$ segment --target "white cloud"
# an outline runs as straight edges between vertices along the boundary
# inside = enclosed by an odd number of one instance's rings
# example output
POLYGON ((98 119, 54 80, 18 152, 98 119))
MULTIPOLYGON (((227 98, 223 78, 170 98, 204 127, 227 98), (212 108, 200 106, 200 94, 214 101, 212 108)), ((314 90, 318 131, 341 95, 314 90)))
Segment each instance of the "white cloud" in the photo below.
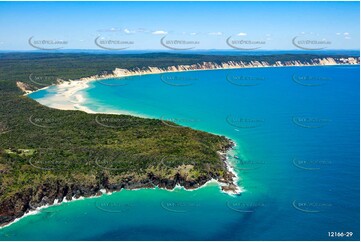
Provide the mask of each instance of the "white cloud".
POLYGON ((342 34, 338 32, 337 34, 336 32, 336 35, 340 35, 342 34))
POLYGON ((155 35, 165 35, 168 33, 166 31, 160 30, 156 30, 158 31, 153 31, 152 34, 155 35))
POLYGON ((346 39, 351 39, 351 37, 347 36, 343 37, 346 39))
POLYGON ((133 34, 137 32, 134 30, 130 30, 126 28, 122 31, 124 31, 124 33, 129 34, 133 34))
POLYGON ((211 32, 207 34, 212 35, 219 36, 223 34, 222 32, 211 32))
POLYGON ((348 36, 349 34, 350 33, 347 32, 343 33, 343 35, 348 36))
POLYGON ((194 35, 192 36, 199 34, 195 32, 191 32, 193 33, 190 33, 190 35, 194 35))
POLYGON ((236 35, 241 36, 246 36, 247 34, 248 33, 240 32, 240 33, 236 35))

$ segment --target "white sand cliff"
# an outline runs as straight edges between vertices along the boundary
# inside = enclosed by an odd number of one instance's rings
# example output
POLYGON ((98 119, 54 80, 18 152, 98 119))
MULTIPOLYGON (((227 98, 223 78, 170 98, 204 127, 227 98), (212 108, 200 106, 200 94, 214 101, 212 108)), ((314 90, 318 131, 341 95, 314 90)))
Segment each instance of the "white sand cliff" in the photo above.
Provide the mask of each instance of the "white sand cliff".
MULTIPOLYGON (((126 69, 117 68, 109 74, 97 75, 81 78, 77 80, 70 80, 66 81, 58 79, 57 93, 45 98, 37 99, 37 101, 44 105, 54 108, 65 110, 81 110, 90 113, 95 113, 91 110, 81 104, 86 103, 86 98, 78 92, 89 87, 89 82, 98 81, 113 78, 118 78, 143 75, 178 72, 208 70, 233 69, 249 68, 272 67, 306 66, 348 65, 355 65, 360 64, 360 58, 349 57, 347 58, 330 58, 321 58, 313 59, 307 62, 295 61, 278 61, 273 64, 263 61, 252 61, 248 62, 238 61, 240 62, 232 61, 224 62, 219 64, 211 62, 206 62, 189 65, 180 65, 161 68, 157 67, 138 68, 134 68, 130 70, 126 69)), ((32 93, 27 84, 21 82, 17 82, 18 87, 25 92, 25 95, 32 93)), ((130 114, 127 112, 117 112, 115 113, 130 114)))

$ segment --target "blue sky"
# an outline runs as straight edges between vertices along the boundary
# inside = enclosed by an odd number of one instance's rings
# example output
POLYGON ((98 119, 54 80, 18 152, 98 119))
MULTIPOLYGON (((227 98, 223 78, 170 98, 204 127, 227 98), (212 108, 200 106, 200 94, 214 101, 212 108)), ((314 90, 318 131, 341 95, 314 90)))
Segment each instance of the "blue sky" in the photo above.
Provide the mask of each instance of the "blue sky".
POLYGON ((54 40, 63 41, 63 45, 58 45, 65 49, 101 49, 95 43, 95 39, 102 40, 121 40, 127 42, 127 50, 166 49, 159 40, 164 37, 163 41, 172 39, 192 41, 194 49, 233 49, 226 43, 226 39, 255 41, 259 44, 251 45, 264 49, 274 49, 281 50, 298 49, 292 43, 292 39, 296 37, 305 40, 328 40, 327 49, 359 49, 360 36, 359 9, 359 2, 0 2, 0 50, 35 50, 28 42, 31 36, 35 40, 54 40))

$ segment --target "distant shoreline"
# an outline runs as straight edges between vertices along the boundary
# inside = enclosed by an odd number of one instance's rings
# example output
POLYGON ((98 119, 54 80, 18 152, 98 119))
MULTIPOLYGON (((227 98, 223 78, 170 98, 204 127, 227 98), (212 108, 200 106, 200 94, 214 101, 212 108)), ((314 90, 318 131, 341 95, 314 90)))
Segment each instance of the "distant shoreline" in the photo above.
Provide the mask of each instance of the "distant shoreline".
MULTIPOLYGON (((17 86, 27 95, 34 93, 38 91, 48 89, 49 87, 56 86, 60 90, 50 102, 41 104, 54 108, 62 110, 77 110, 89 113, 99 113, 83 105, 86 99, 85 97, 77 93, 88 88, 89 88, 89 83, 108 79, 130 77, 155 74, 177 73, 199 71, 224 70, 232 70, 254 68, 292 67, 309 66, 335 66, 356 65, 360 65, 360 58, 355 58, 351 57, 345 58, 338 58, 343 60, 342 64, 338 59, 330 57, 311 61, 319 61, 316 63, 302 63, 296 60, 283 63, 279 61, 272 65, 265 62, 254 61, 248 62, 231 62, 218 64, 209 62, 205 62, 201 64, 170 66, 164 68, 152 67, 148 67, 144 69, 135 68, 130 70, 117 68, 109 74, 91 76, 73 80, 67 80, 67 81, 59 79, 57 84, 50 85, 37 90, 29 90, 22 82, 17 82, 17 86), (71 99, 75 97, 75 100, 71 99)), ((109 114, 122 114, 140 116, 124 111, 112 113, 110 112, 103 112, 109 114)))

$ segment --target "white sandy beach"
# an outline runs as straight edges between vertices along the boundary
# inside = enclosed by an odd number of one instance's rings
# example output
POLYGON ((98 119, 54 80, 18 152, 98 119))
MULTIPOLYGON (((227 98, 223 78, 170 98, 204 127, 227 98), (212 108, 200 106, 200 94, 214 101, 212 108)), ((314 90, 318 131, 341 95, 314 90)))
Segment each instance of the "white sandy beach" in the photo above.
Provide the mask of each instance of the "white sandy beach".
POLYGON ((88 82, 86 81, 67 81, 69 82, 64 82, 55 86, 49 86, 56 89, 56 93, 43 98, 37 99, 38 102, 46 106, 62 110, 80 110, 89 113, 94 113, 93 111, 82 105, 86 100, 84 96, 78 92, 85 89, 89 87, 88 82))

